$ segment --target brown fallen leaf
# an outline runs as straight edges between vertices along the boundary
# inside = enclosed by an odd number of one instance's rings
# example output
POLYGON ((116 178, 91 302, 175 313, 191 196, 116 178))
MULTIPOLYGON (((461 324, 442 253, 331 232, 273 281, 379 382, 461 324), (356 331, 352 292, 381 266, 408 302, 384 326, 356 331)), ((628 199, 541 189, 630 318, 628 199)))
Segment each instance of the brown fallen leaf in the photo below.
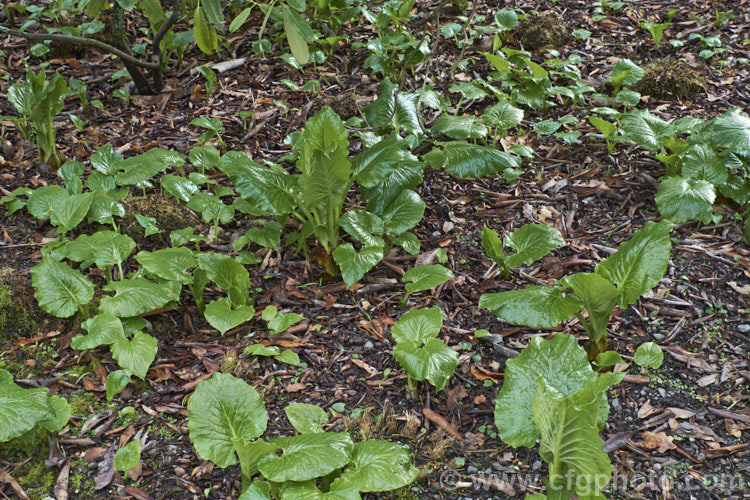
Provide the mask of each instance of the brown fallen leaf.
POLYGON ((375 368, 361 360, 356 358, 350 357, 350 361, 358 367, 364 370, 368 373, 369 377, 372 377, 378 375, 379 371, 375 368))
POLYGON ((659 410, 652 407, 648 399, 638 410, 637 414, 640 419, 645 419, 645 418, 658 412, 659 410))
POLYGON ((300 382, 296 382, 296 383, 289 384, 285 389, 286 392, 292 393, 301 391, 307 388, 306 384, 300 382))
POLYGON ((70 465, 70 460, 67 460, 64 465, 59 474, 54 487, 53 491, 55 495, 56 500, 68 500, 69 477, 70 465))
POLYGON ((4 470, 0 469, 0 483, 8 484, 15 494, 22 500, 29 500, 28 496, 18 482, 12 477, 4 470))
POLYGON ((642 443, 646 448, 651 450, 656 449, 660 453, 664 453, 671 449, 677 448, 673 441, 675 439, 671 436, 667 436, 665 432, 655 433, 646 431, 642 433, 643 443, 642 443))
POLYGON ((453 425, 449 423, 446 419, 434 411, 428 408, 423 408, 422 412, 427 419, 434 423, 442 428, 452 436, 462 442, 466 444, 466 441, 458 432, 453 425))
POLYGON ((137 488, 130 486, 124 486, 122 489, 123 493, 127 494, 138 500, 151 500, 151 498, 148 494, 137 488))
POLYGON ((471 475, 469 478, 472 484, 476 487, 481 485, 481 487, 494 489, 500 491, 509 496, 514 497, 516 492, 511 483, 503 480, 497 475, 480 476, 476 475, 471 475))

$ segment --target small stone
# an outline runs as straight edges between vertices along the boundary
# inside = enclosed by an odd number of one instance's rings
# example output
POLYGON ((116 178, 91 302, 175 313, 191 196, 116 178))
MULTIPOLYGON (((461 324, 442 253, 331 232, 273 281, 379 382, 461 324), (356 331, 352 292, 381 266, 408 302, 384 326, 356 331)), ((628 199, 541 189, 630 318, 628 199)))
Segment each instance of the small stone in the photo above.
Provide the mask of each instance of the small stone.
POLYGON ((676 288, 677 292, 680 293, 684 292, 687 288, 685 285, 679 284, 676 288))
POLYGON ((493 472, 492 468, 489 468, 484 471, 485 476, 486 475, 491 475, 493 472))
POLYGON ((363 347, 366 351, 367 350, 373 349, 374 345, 371 341, 367 341, 364 345, 363 347))
POLYGON ((741 324, 737 326, 737 330, 742 333, 746 333, 750 332, 750 324, 741 324))
POLYGON ((660 341, 664 338, 664 335, 659 333, 654 333, 653 336, 655 340, 660 341))
POLYGON ((186 472, 183 468, 178 466, 174 468, 174 472, 178 477, 182 477, 186 472))
POLYGON ((611 405, 614 410, 618 410, 620 408, 620 404, 618 399, 614 398, 611 402, 611 405))
POLYGON ((353 343, 358 344, 364 343, 362 342, 364 341, 363 337, 355 335, 352 338, 353 343))
POLYGON ((478 470, 475 466, 471 465, 470 465, 468 466, 467 466, 466 470, 468 474, 474 474, 478 472, 478 470))
POLYGON ((541 462, 537 460, 538 461, 534 461, 532 465, 532 471, 535 471, 541 468, 542 467, 542 463, 541 462))
POLYGON ((667 394, 665 389, 660 387, 657 390, 661 396, 662 398, 666 398, 667 394))
POLYGON ((416 487, 412 487, 411 490, 412 492, 417 493, 419 492, 419 488, 415 486, 416 487))

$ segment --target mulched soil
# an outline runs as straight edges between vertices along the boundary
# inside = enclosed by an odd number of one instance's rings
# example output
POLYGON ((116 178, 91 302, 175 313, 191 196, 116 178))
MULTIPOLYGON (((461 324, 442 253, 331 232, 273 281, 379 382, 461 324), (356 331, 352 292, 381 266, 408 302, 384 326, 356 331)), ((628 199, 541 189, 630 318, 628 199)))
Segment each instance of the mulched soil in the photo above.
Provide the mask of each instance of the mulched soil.
MULTIPOLYGON (((508 136, 534 147, 536 158, 524 162, 524 175, 510 185, 498 177, 463 181, 441 171, 427 170, 419 192, 428 206, 416 233, 422 241, 422 263, 444 248, 455 279, 433 291, 411 295, 408 308, 440 305, 447 318, 440 337, 460 351, 461 363, 445 390, 437 394, 423 386, 410 393, 402 370, 391 354, 390 325, 403 314, 398 305, 404 291, 399 277, 416 262, 400 254, 389 257, 349 291, 338 281, 323 282, 316 266, 307 264, 301 254, 265 250, 261 266, 250 268, 256 311, 273 304, 307 319, 282 337, 270 337, 259 319, 221 336, 205 322, 186 292, 178 309, 148 316, 150 333, 159 339, 159 353, 145 382, 132 384, 107 405, 103 381, 117 365, 104 349, 81 353, 69 348, 71 338, 82 331, 76 323, 50 318, 26 303, 38 322, 35 334, 0 344, 0 367, 10 368, 25 387, 44 386, 70 400, 76 410, 68 428, 31 450, 0 447, 0 466, 37 499, 53 493, 42 484, 63 484, 65 463, 72 481, 56 498, 236 498, 240 492, 239 466, 221 469, 199 459, 188 438, 185 402, 197 383, 220 369, 240 376, 259 390, 270 413, 268 437, 292 432, 282 411, 289 402, 312 402, 329 411, 338 402, 346 407, 332 419, 331 430, 349 429, 355 436, 384 438, 409 444, 422 471, 419 481, 397 493, 366 497, 423 498, 508 498, 542 490, 547 467, 535 451, 511 448, 497 438, 492 411, 506 361, 526 346, 531 336, 555 333, 508 325, 476 307, 481 294, 548 282, 574 272, 588 271, 647 221, 659 219, 653 199, 663 168, 650 152, 622 144, 610 155, 582 118, 582 137, 571 146, 552 136, 508 136), (503 234, 533 221, 555 225, 565 237, 567 245, 506 281, 491 269, 480 243, 485 223, 503 234), (248 344, 260 341, 294 349, 308 366, 302 370, 240 355, 248 344), (111 468, 114 450, 129 439, 147 434, 141 465, 129 479, 111 468), (478 341, 471 334, 482 327, 493 335, 478 341), (131 417, 117 415, 127 405, 136 410, 131 417), (50 470, 41 465, 49 452, 50 470)), ((637 345, 654 340, 665 350, 664 366, 646 373, 633 366, 627 379, 610 391, 611 414, 602 435, 617 473, 607 495, 612 498, 750 498, 748 332, 750 328, 750 257, 734 207, 722 205, 723 221, 714 225, 683 224, 672 233, 673 255, 665 277, 653 292, 625 311, 617 310, 610 324, 610 345, 630 361, 637 345)), ((121 67, 109 57, 93 51, 51 60, 50 67, 87 82, 90 99, 101 99, 104 109, 79 110, 77 99, 69 98, 59 123, 58 144, 65 157, 86 162, 96 146, 109 143, 127 156, 155 147, 174 149, 186 156, 201 130, 187 125, 194 117, 211 116, 223 120, 225 147, 274 161, 290 149, 282 142, 324 103, 348 118, 377 95, 379 78, 361 67, 369 52, 349 44, 373 36, 367 25, 346 27, 351 42, 335 51, 326 63, 300 73, 276 57, 285 50, 277 44, 268 60, 251 55, 249 40, 257 39, 261 17, 225 40, 232 57, 248 57, 242 66, 222 74, 207 105, 202 79, 189 70, 211 61, 192 49, 182 67, 169 69, 166 91, 156 96, 135 96, 129 106, 113 96, 108 76, 121 67), (301 86, 314 77, 321 81, 320 93, 295 92, 279 81, 286 77, 301 86), (78 132, 65 116, 74 112, 89 125, 78 132), (235 113, 252 110, 246 129, 235 113)), ((470 3, 467 15, 491 18, 499 7, 558 14, 568 30, 587 29, 593 34, 584 41, 571 37, 558 49, 564 57, 578 53, 584 78, 599 90, 613 63, 626 56, 642 66, 657 57, 683 57, 705 85, 694 101, 649 100, 641 104, 664 118, 714 117, 735 106, 750 111, 750 71, 737 58, 750 58, 750 2, 685 2, 635 1, 595 23, 590 1, 470 3), (658 51, 648 33, 636 25, 643 19, 664 22, 670 9, 678 9, 658 51), (689 34, 720 37, 725 52, 706 62, 698 56, 701 44, 689 34), (736 17, 720 27, 714 26, 716 11, 732 10, 736 17), (683 40, 684 47, 671 47, 668 38, 683 40)), ((416 13, 431 34, 432 57, 405 80, 402 89, 412 91, 431 81, 445 94, 454 81, 483 77, 491 70, 480 53, 491 40, 478 40, 462 52, 435 27, 457 19, 454 6, 417 2, 416 13), (467 70, 453 72, 452 65, 462 58, 472 61, 467 70)), ((28 288, 28 269, 42 258, 39 249, 49 229, 24 212, 0 219, 0 266, 12 268, 28 288)), ((1 129, 0 185, 6 190, 58 182, 55 175, 37 167, 35 146, 22 140, 13 127, 1 129)), ((3 36, 0 114, 15 114, 4 96, 10 83, 23 79, 27 42, 3 36)), ((524 131, 540 120, 583 115, 581 106, 563 105, 525 114, 524 131)), ((225 227, 215 251, 231 251, 230 241, 251 224, 240 216, 225 227)), ((584 337, 583 329, 573 320, 558 330, 584 337)), ((14 498, 9 483, 0 482, 0 496, 14 498)), ((468 112, 480 113, 489 102, 467 105, 468 112)), ((505 43, 520 49, 512 34, 505 43)))

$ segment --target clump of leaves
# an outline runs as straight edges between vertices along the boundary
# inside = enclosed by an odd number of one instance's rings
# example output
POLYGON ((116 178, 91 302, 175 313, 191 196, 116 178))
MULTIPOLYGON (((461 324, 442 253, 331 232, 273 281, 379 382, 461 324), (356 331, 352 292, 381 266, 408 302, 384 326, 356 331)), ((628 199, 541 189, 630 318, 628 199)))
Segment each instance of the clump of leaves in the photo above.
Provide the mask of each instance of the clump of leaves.
POLYGON ((496 263, 504 279, 510 279, 510 268, 530 264, 546 255, 552 250, 565 244, 563 237, 558 230, 553 227, 542 224, 528 224, 509 234, 502 241, 495 231, 485 226, 482 233, 482 245, 490 258, 496 263), (504 245, 515 250, 514 254, 506 255, 503 249, 504 245))
POLYGON ((671 245, 669 237, 673 224, 667 220, 657 223, 649 222, 641 229, 635 232, 630 240, 622 244, 617 252, 599 263, 593 273, 579 273, 568 276, 552 285, 534 285, 518 290, 483 295, 479 302, 479 309, 486 308, 502 319, 510 322, 538 328, 554 328, 564 321, 576 316, 584 327, 591 341, 590 356, 592 360, 607 349, 607 324, 616 304, 624 309, 650 290, 660 281, 666 271, 671 245), (585 308, 587 317, 582 312, 585 308))
MULTIPOLYGON (((586 353, 577 343, 575 337, 558 333, 551 341, 535 336, 519 356, 507 362, 503 386, 495 402, 495 423, 501 439, 512 446, 533 448, 539 438, 539 454, 549 465, 550 476, 545 481, 550 498, 570 498, 574 492, 581 498, 602 498, 600 491, 610 479, 613 469, 598 432, 604 427, 609 409, 606 392, 609 387, 620 382, 625 374, 606 373, 599 375, 590 367, 586 353)), ((546 498, 540 494, 535 498, 546 498)))
POLYGON ((379 440, 370 440, 354 443, 348 433, 325 432, 323 426, 329 421, 325 411, 314 405, 297 403, 289 405, 285 410, 288 419, 299 435, 288 437, 278 437, 267 441, 257 438, 266 431, 268 416, 264 403, 255 389, 243 381, 228 374, 216 373, 212 378, 199 383, 188 404, 190 437, 199 455, 221 467, 227 467, 239 461, 242 477, 243 491, 240 500, 283 498, 360 498, 359 493, 388 491, 402 487, 414 481, 418 475, 405 446, 379 440))
POLYGON ((396 344, 393 350, 393 355, 399 363, 406 371, 410 388, 414 389, 416 381, 426 380, 433 385, 438 392, 445 387, 447 382, 453 374, 458 363, 458 353, 450 348, 441 340, 437 338, 443 323, 441 310, 437 307, 411 310, 405 314, 393 325, 392 334, 396 344))
POLYGON ((546 14, 530 13, 527 17, 519 22, 515 30, 515 37, 522 45, 524 49, 533 52, 538 52, 563 45, 569 37, 568 31, 563 21, 556 15, 550 13, 546 14))
POLYGON ((642 94, 666 100, 676 99, 683 100, 692 100, 702 89, 702 82, 695 72, 685 61, 666 59, 656 59, 643 68, 644 72, 641 80, 632 87, 642 94))

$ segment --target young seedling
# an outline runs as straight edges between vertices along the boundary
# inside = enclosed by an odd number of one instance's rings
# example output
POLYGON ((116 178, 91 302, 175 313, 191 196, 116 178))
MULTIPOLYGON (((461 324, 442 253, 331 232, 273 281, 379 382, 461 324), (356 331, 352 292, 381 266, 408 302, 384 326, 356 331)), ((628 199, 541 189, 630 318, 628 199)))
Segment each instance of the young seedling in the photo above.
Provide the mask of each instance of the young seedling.
POLYGON ((201 145, 206 145, 204 144, 214 136, 224 148, 226 145, 220 134, 224 130, 224 126, 220 119, 208 117, 199 117, 191 121, 189 125, 197 126, 206 129, 206 130, 199 135, 198 140, 201 145))
POLYGON ((217 81, 217 76, 216 72, 212 69, 206 66, 200 66, 195 69, 199 73, 205 78, 206 82, 206 102, 210 101, 211 94, 215 84, 217 81))
POLYGON ((546 255, 551 251, 564 245, 565 241, 559 231, 553 227, 542 224, 528 224, 507 235, 503 241, 496 232, 485 225, 482 234, 482 245, 490 258, 496 263, 504 279, 510 280, 510 268, 530 264, 546 255), (507 256, 503 249, 503 244, 517 251, 513 254, 507 256))
POLYGON ((411 293, 432 289, 455 277, 453 273, 442 265, 436 264, 430 265, 422 265, 411 269, 403 275, 402 280, 407 283, 405 286, 406 292, 399 305, 402 310, 404 308, 411 293))
POLYGON ((658 48, 660 44, 663 37, 663 33, 665 29, 671 26, 672 22, 660 23, 656 23, 649 21, 646 20, 639 22, 638 26, 642 28, 647 30, 651 35, 654 43, 654 48, 658 48))

